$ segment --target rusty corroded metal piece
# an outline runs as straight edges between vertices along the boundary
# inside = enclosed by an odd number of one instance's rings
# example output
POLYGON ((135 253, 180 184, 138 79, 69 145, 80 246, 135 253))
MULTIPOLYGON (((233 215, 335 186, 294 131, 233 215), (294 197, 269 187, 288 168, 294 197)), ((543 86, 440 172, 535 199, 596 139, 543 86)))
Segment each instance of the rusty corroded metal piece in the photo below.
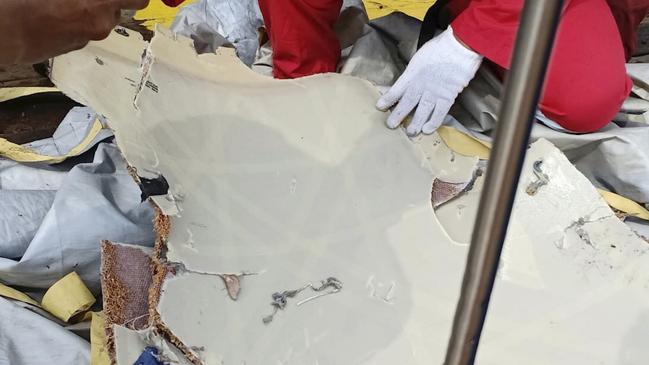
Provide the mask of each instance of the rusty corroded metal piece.
POLYGON ((222 274, 220 276, 225 284, 228 295, 231 299, 236 301, 238 297, 239 293, 241 289, 241 284, 240 275, 228 274, 222 274))

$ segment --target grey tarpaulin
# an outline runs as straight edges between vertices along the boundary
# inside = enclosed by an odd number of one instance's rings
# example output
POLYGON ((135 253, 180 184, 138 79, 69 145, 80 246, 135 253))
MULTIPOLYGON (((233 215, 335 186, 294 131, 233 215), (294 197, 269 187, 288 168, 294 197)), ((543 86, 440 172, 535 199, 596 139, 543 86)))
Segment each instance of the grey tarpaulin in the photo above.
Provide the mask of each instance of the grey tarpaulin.
POLYGON ((197 2, 183 7, 178 13, 172 25, 173 32, 192 38, 199 53, 213 52, 220 46, 226 43, 232 44, 236 48, 238 56, 249 67, 253 62, 259 45, 257 29, 264 25, 257 0, 200 0, 197 2))
POLYGON ((0 296, 0 365, 43 365, 56 364, 67 365, 90 364, 90 346, 88 342, 45 318, 0 296))
POLYGON ((38 229, 54 200, 56 191, 50 190, 8 190, 2 189, 0 192, 0 210, 3 218, 0 222, 0 229, 2 240, 2 245, 0 245, 0 257, 7 258, 18 258, 22 256, 38 229))
MULTIPOLYGON (((0 282, 28 288, 36 297, 52 284, 70 271, 77 271, 96 296, 99 291, 99 252, 101 239, 113 237, 145 244, 153 242, 152 223, 152 208, 146 203, 139 203, 139 190, 126 170, 126 165, 118 149, 110 143, 100 143, 97 150, 56 165, 25 165, 0 158, 0 282)), ((0 364, 89 364, 89 343, 60 325, 16 303, 0 298, 0 364)), ((71 110, 52 137, 25 145, 45 155, 63 155, 83 139, 97 116, 91 109, 78 107, 71 110)), ((102 130, 88 148, 113 135, 109 130, 102 130)))
POLYGON ((378 86, 388 86, 394 83, 405 69, 407 62, 412 56, 416 50, 416 44, 418 37, 420 25, 420 21, 401 13, 395 13, 368 22, 364 11, 359 11, 363 4, 345 9, 338 20, 338 35, 343 45, 342 56, 338 67, 340 73, 359 77, 367 80, 378 86), (359 23, 363 22, 359 32, 355 33, 350 25, 350 14, 357 13, 355 21, 359 23), (348 39, 347 44, 343 40, 348 39))
MULTIPOLYGON (((20 164, 10 160, 0 158, 0 190, 11 191, 32 191, 36 190, 51 191, 58 190, 64 177, 74 164, 68 161, 53 165, 20 164)), ((74 107, 68 113, 54 133, 52 137, 28 143, 24 146, 44 155, 55 156, 63 155, 79 143, 88 133, 97 115, 91 108, 83 107, 74 107)), ((103 128, 97 135, 92 142, 87 145, 86 150, 94 146, 100 141, 112 136, 112 131, 103 128)), ((5 236, 0 227, 0 238, 5 236)))
MULTIPOLYGON (((0 159, 0 215, 2 219, 0 223, 0 235, 2 242, 0 249, 0 257, 7 258, 19 258, 31 241, 54 200, 55 195, 61 184, 62 179, 71 168, 70 162, 60 164, 52 166, 42 165, 24 165, 5 159, 0 159)), ((59 126, 52 137, 32 142, 24 145, 42 154, 53 156, 63 155, 82 140, 87 134, 97 116, 92 109, 84 107, 76 107, 71 109, 59 126)), ((112 136, 112 132, 103 128, 87 148, 92 147, 98 142, 112 136)))
MULTIPOLYGON (((117 147, 110 143, 99 143, 91 161, 73 165, 76 161, 69 161, 59 166, 33 166, 19 165, 9 160, 0 160, 0 195, 2 199, 0 217, 0 282, 35 289, 46 289, 67 273, 75 270, 94 294, 99 294, 99 268, 100 240, 106 239, 137 244, 151 245, 154 240, 152 224, 153 210, 148 202, 140 203, 140 190, 126 169, 126 164, 117 147)), ((66 118, 53 138, 30 144, 41 153, 64 153, 85 137, 86 128, 94 118, 85 118, 83 113, 73 112, 68 115, 75 118, 66 118)), ((99 134, 105 138, 111 135, 108 130, 99 134)))
MULTIPOLYGON (((112 131, 105 129, 100 132, 87 149, 99 144, 95 150, 55 165, 24 165, 5 159, 0 159, 0 282, 23 287, 35 298, 39 298, 44 290, 69 272, 76 271, 94 294, 99 295, 99 280, 100 240, 107 239, 149 245, 154 241, 152 222, 153 210, 147 202, 140 204, 140 190, 126 170, 126 163, 115 145, 101 141, 111 137, 112 131)), ((0 298, 0 364, 21 365, 70 364, 89 364, 90 358, 89 343, 48 316, 39 314, 39 310, 29 310, 30 306, 0 298)), ((55 156, 65 154, 86 136, 97 116, 90 108, 76 107, 69 112, 52 137, 30 143, 26 146, 42 154, 55 156)))
MULTIPOLYGON (((126 170, 126 164, 116 146, 106 143, 101 143, 96 150, 93 162, 79 164, 72 168, 63 180, 61 188, 57 191, 52 204, 31 241, 20 253, 20 257, 0 257, 0 279, 7 284, 36 288, 47 288, 67 273, 75 270, 93 293, 97 294, 100 289, 99 267, 100 241, 105 239, 136 244, 152 244, 154 240, 152 224, 153 210, 148 202, 140 203, 140 190, 126 170)), ((2 211, 3 215, 12 213, 2 211)))
MULTIPOLYGON (((31 142, 24 145, 24 146, 37 151, 42 154, 53 156, 63 155, 83 140, 89 133, 94 121, 99 118, 103 123, 103 118, 99 116, 89 107, 73 107, 67 114, 51 137, 31 142)), ((112 136, 112 132, 108 129, 102 129, 94 139, 83 151, 84 152, 100 141, 112 136)))

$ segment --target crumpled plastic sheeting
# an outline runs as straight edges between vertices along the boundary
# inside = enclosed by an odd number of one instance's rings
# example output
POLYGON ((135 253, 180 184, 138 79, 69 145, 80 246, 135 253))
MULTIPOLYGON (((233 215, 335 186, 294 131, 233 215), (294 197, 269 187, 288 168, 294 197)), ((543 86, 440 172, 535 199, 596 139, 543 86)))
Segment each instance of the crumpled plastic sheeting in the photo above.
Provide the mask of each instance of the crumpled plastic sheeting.
MULTIPOLYGON (((0 159, 0 227, 0 235, 2 239, 0 247, 0 257, 9 258, 19 258, 26 249, 36 233, 42 221, 49 210, 62 180, 72 166, 70 162, 54 166, 42 165, 22 165, 6 159, 0 159)), ((55 132, 52 137, 25 144, 25 146, 41 154, 53 156, 65 155, 73 147, 83 140, 92 126, 98 115, 91 109, 86 107, 76 107, 71 109, 55 132)), ((113 135, 110 130, 105 129, 100 131, 88 148, 93 146, 98 142, 113 135)))
POLYGON ((90 364, 90 347, 88 342, 47 319, 4 298, 0 298, 0 364, 15 365, 90 364))
MULTIPOLYGON (((611 191, 640 203, 649 203, 649 143, 649 124, 612 122, 598 132, 586 134, 573 134, 559 131, 540 123, 535 124, 532 131, 531 142, 543 138, 548 140, 560 149, 568 158, 596 187, 611 191)), ((503 86, 487 68, 483 66, 476 77, 460 96, 451 113, 461 123, 471 131, 488 133, 493 129, 500 104, 500 96, 503 86)))
POLYGON ((26 250, 44 218, 51 206, 54 200, 56 192, 52 190, 0 190, 0 216, 2 216, 2 220, 0 220, 0 237, 2 237, 2 243, 0 246, 0 257, 9 258, 19 258, 26 250))
POLYGON ((197 2, 183 7, 178 13, 171 28, 173 32, 192 38, 195 43, 196 50, 200 53, 214 52, 219 46, 228 43, 234 46, 240 59, 248 66, 252 65, 259 45, 257 29, 263 26, 263 20, 257 0, 200 0, 197 2))
MULTIPOLYGON (((152 221, 153 217, 153 209, 148 202, 140 203, 140 190, 127 171, 125 162, 120 152, 114 144, 100 143, 95 153, 93 162, 77 164, 63 179, 51 206, 30 243, 9 257, 0 257, 0 280, 6 284, 35 288, 47 288, 67 273, 76 271, 94 294, 98 294, 100 289, 100 242, 104 239, 143 245, 151 245, 154 240, 152 221)), ((13 212, 1 211, 2 217, 13 212)))
MULTIPOLYGON (((94 121, 98 118, 102 119, 90 107, 74 107, 67 114, 51 138, 43 139, 24 144, 24 147, 34 150, 41 154, 52 156, 57 156, 64 155, 70 151, 70 149, 77 145, 87 136, 91 129, 94 121)), ((102 129, 95 138, 93 142, 88 145, 85 150, 88 150, 98 142, 112 136, 112 132, 108 129, 102 129)))
MULTIPOLYGON (((69 162, 64 162, 60 164, 45 166, 25 165, 6 159, 0 159, 0 189, 5 190, 23 190, 27 191, 36 190, 59 190, 65 175, 71 168, 69 162)), ((2 234, 0 230, 0 238, 2 234)), ((0 210, 0 217, 2 213, 0 210)))
MULTIPOLYGON (((0 281, 10 285, 18 285, 35 289, 45 289, 70 271, 77 271, 95 295, 99 290, 99 270, 100 240, 114 238, 126 242, 151 244, 154 239, 152 229, 153 210, 148 203, 140 203, 140 190, 126 170, 126 164, 118 149, 112 144, 101 144, 93 156, 80 156, 55 165, 20 164, 6 159, 0 159, 0 281)), ((97 116, 91 108, 75 107, 70 110, 51 138, 31 142, 24 146, 46 155, 63 155, 85 138, 97 116)), ((87 149, 112 136, 112 132, 104 128, 95 138, 87 149)))
POLYGON ((632 97, 628 97, 624 102, 620 110, 614 118, 615 121, 626 122, 649 123, 649 101, 640 98, 632 97))
MULTIPOLYGON (((65 175, 80 158, 76 158, 55 165, 21 164, 11 160, 0 158, 0 190, 17 191, 52 190, 58 190, 65 175)), ((52 137, 28 143, 23 146, 43 155, 56 156, 65 155, 82 141, 91 129, 94 122, 98 116, 90 107, 74 107, 68 113, 54 133, 52 137)), ((112 132, 108 129, 102 129, 84 151, 89 149, 101 141, 112 136, 112 132)), ((5 237, 3 232, 0 228, 0 237, 5 237)))
POLYGON ((416 50, 416 43, 419 32, 420 23, 415 19, 401 13, 394 13, 382 18, 369 22, 361 4, 343 9, 336 28, 340 30, 337 33, 343 47, 338 68, 339 73, 360 77, 367 80, 378 86, 388 86, 393 84, 405 69, 408 60, 416 50), (411 36, 412 42, 405 41, 411 36), (356 26, 351 25, 356 22, 356 26))
POLYGON ((413 57, 417 50, 418 40, 422 23, 418 20, 403 13, 397 12, 371 21, 370 26, 379 31, 385 37, 395 42, 401 59, 407 62, 413 57))
MULTIPOLYGON (((150 246, 154 239, 152 223, 154 209, 147 203, 140 203, 140 190, 128 173, 125 162, 116 146, 109 143, 98 143, 112 136, 112 131, 105 129, 100 131, 86 149, 97 146, 96 150, 54 165, 36 164, 20 164, 7 159, 0 159, 0 282, 25 287, 33 298, 40 298, 45 290, 66 274, 76 271, 96 296, 99 291, 100 239, 113 239, 150 246)), ((90 360, 90 344, 77 334, 87 334, 83 323, 64 327, 62 322, 41 309, 0 298, 0 364, 22 365, 59 364, 88 364, 90 360)), ((43 155, 64 155, 85 138, 97 117, 92 108, 76 107, 69 112, 52 137, 24 145, 43 155)))

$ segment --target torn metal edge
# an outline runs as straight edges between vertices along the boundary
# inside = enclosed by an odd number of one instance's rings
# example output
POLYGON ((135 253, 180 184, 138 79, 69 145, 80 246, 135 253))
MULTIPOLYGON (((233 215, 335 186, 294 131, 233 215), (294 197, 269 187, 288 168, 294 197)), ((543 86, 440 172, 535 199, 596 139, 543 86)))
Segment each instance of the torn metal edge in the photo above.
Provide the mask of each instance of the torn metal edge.
POLYGON ((156 236, 152 257, 153 267, 153 277, 152 284, 149 290, 149 320, 156 332, 162 337, 177 347, 190 362, 196 365, 200 365, 202 362, 195 353, 168 329, 162 320, 157 308, 161 294, 163 284, 168 277, 176 274, 175 269, 166 262, 166 241, 169 235, 171 228, 171 220, 169 216, 165 215, 159 207, 155 203, 151 202, 154 207, 155 212, 154 221, 154 229, 156 236))

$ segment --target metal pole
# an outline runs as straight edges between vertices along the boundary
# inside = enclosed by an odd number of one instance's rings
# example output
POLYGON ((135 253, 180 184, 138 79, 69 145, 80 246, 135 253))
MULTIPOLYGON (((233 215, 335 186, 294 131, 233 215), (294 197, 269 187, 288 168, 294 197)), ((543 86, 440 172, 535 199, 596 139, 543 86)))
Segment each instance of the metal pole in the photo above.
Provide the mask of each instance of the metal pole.
POLYGON ((484 185, 467 260, 461 292, 455 315, 452 332, 446 354, 445 365, 466 365, 474 363, 480 337, 487 311, 505 237, 512 207, 537 105, 562 7, 563 0, 527 0, 522 12, 510 72, 507 80, 484 185))

